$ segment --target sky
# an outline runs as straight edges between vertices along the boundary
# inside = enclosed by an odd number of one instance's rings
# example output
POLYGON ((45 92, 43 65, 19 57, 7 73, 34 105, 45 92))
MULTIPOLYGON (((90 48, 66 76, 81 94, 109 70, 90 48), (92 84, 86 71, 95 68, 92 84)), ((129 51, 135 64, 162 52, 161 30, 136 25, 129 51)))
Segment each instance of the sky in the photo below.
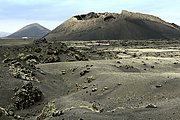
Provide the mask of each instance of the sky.
POLYGON ((122 10, 126 10, 134 12, 139 12, 153 15, 157 16, 166 21, 180 25, 180 0, 0 0, 0 31, 2 31, 12 33, 18 30, 26 25, 33 23, 38 23, 51 30, 52 30, 66 20, 71 17, 75 15, 88 13, 91 12, 110 12, 121 13, 122 10))

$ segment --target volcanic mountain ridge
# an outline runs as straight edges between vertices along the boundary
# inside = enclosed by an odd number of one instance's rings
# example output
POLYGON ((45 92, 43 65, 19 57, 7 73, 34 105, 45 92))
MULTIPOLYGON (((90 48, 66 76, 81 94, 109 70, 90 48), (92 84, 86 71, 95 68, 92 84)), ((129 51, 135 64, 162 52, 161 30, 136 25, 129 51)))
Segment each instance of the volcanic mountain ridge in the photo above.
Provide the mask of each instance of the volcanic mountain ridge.
POLYGON ((46 39, 51 41, 58 40, 109 40, 130 39, 157 39, 172 38, 176 38, 180 37, 180 33, 179 26, 173 23, 169 23, 155 16, 146 14, 129 12, 130 11, 123 10, 121 14, 115 13, 107 13, 109 12, 101 13, 97 13, 91 12, 87 14, 77 15, 72 17, 60 25, 44 37, 46 38, 46 39))

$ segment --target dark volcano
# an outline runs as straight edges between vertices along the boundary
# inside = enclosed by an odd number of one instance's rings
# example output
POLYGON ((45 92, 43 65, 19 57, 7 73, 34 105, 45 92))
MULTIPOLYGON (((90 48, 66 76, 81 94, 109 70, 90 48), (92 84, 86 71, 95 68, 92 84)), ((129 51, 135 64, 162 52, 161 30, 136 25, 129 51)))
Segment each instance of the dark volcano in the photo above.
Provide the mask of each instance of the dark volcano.
POLYGON ((164 21, 157 17, 150 15, 130 12, 123 10, 121 14, 115 13, 96 13, 92 12, 87 14, 73 16, 73 17, 69 19, 49 33, 46 37, 49 40, 109 40, 128 39, 156 39, 169 38, 173 38, 180 37, 180 33, 179 26, 173 23, 169 23, 164 21))
POLYGON ((33 23, 33 24, 28 25, 24 27, 16 32, 8 36, 8 38, 20 38, 24 37, 33 38, 40 38, 44 36, 48 33, 50 32, 50 30, 44 27, 37 23, 33 23))

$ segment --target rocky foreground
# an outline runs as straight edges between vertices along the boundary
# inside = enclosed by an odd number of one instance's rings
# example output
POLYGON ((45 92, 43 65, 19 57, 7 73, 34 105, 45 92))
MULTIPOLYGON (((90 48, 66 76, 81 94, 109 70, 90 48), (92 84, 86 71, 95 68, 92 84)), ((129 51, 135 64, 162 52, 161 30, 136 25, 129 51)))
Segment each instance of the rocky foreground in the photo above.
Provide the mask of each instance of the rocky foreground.
POLYGON ((180 78, 179 74, 180 68, 179 64, 180 56, 180 43, 178 39, 170 40, 160 40, 138 41, 133 40, 105 41, 84 41, 49 42, 44 39, 43 40, 21 45, 8 46, 6 42, 5 46, 2 44, 0 48, 0 60, 2 61, 0 64, 0 93, 1 97, 0 102, 0 119, 9 120, 15 119, 34 120, 57 120, 61 119, 86 120, 98 119, 101 120, 110 119, 117 120, 121 119, 128 120, 136 119, 134 120, 168 120, 170 119, 175 120, 180 118, 179 114, 180 108, 180 97, 179 90, 180 78))

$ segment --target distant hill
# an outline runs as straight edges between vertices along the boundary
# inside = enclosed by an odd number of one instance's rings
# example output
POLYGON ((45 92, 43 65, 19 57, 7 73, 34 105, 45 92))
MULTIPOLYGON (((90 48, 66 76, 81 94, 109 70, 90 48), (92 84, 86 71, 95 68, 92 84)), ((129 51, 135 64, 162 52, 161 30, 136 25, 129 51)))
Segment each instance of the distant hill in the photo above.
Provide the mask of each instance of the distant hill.
POLYGON ((179 26, 173 23, 168 23, 156 16, 139 13, 135 13, 124 10, 123 10, 121 14, 115 13, 96 13, 92 12, 87 14, 79 15, 74 16, 63 23, 56 28, 44 37, 48 40, 109 40, 128 39, 154 39, 171 38, 175 38, 180 37, 180 33, 179 26))
POLYGON ((6 37, 11 38, 20 38, 24 37, 33 38, 40 38, 44 36, 48 33, 50 32, 50 30, 44 27, 37 23, 33 23, 33 24, 28 25, 24 27, 16 32, 6 37))
POLYGON ((0 38, 5 37, 9 35, 10 35, 10 33, 4 32, 0 32, 0 38))

